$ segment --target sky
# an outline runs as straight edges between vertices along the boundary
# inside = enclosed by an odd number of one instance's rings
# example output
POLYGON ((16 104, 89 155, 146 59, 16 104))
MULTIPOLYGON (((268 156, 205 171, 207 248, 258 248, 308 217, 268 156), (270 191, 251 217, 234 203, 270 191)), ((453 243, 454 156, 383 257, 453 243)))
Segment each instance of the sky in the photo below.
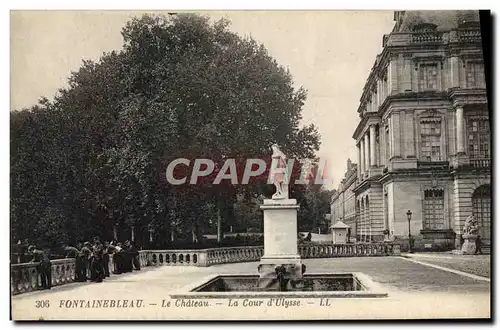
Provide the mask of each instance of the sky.
MULTIPOLYGON (((209 16, 215 21, 223 17, 231 21, 230 29, 242 36, 250 36, 264 45, 277 62, 290 70, 296 87, 304 87, 309 93, 303 112, 303 124, 315 123, 321 135, 321 146, 317 155, 327 161, 327 176, 330 181, 326 188, 336 189, 345 172, 347 159, 357 162, 357 152, 352 135, 359 121, 357 110, 361 93, 377 54, 382 51, 382 35, 390 33, 394 24, 392 11, 244 11, 222 12, 199 12, 209 16)), ((140 15, 144 12, 122 11, 12 11, 11 16, 11 110, 16 110, 36 104, 39 98, 44 96, 51 100, 59 88, 67 86, 67 79, 72 71, 78 70, 83 60, 97 60, 105 52, 122 49, 121 29, 131 17, 140 15)))

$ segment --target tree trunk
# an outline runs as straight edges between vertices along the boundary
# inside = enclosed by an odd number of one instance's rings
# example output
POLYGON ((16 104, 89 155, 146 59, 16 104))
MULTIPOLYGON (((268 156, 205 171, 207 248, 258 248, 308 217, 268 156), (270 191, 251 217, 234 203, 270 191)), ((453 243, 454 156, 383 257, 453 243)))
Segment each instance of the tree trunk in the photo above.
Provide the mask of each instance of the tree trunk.
POLYGON ((198 241, 197 228, 196 217, 192 220, 191 224, 191 228, 192 240, 193 243, 197 243, 198 241))
POLYGON ((221 214, 220 205, 218 205, 217 208, 217 242, 221 243, 220 242, 223 240, 223 233, 222 222, 222 218, 221 214))

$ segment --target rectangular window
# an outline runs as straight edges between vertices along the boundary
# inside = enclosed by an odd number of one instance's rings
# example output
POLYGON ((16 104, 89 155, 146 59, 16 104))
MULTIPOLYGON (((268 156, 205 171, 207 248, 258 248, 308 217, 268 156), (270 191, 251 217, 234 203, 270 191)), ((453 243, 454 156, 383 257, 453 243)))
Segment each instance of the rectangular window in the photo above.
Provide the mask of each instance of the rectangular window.
POLYGON ((421 159, 424 161, 441 161, 441 121, 425 122, 421 122, 421 159))
POLYGON ((419 91, 437 90, 437 82, 438 68, 437 64, 421 64, 419 67, 419 91))
POLYGON ((428 229, 432 230, 445 229, 444 206, 444 190, 426 190, 424 193, 424 218, 423 229, 428 229))
POLYGON ((484 118, 470 118, 467 123, 468 147, 468 151, 470 159, 490 159, 490 132, 489 123, 488 119, 484 118))
POLYGON ((465 70, 466 72, 466 86, 469 88, 485 88, 485 84, 484 65, 481 61, 471 61, 467 62, 465 70))

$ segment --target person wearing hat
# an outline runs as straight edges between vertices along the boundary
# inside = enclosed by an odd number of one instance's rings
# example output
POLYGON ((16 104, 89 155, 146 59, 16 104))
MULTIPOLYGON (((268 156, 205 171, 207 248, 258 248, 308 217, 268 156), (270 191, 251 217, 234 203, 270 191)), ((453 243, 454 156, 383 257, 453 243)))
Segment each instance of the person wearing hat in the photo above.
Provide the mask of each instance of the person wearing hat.
POLYGON ((123 257, 124 255, 123 262, 123 271, 126 272, 132 272, 133 270, 132 262, 133 262, 132 254, 131 249, 131 244, 129 240, 127 240, 124 244, 123 257))
POLYGON ((105 277, 109 277, 110 275, 110 266, 109 268, 110 260, 110 255, 112 252, 112 250, 110 248, 110 242, 106 241, 103 245, 104 250, 103 253, 103 257, 104 275, 105 277))
POLYGON ((75 260, 75 281, 78 282, 85 282, 86 280, 86 274, 82 271, 84 268, 84 261, 81 256, 79 250, 73 246, 65 245, 64 248, 66 254, 66 258, 74 258, 75 260))
POLYGON ((113 273, 116 274, 121 274, 123 271, 123 247, 121 243, 117 242, 114 246, 114 252, 113 256, 114 268, 115 268, 113 273))
POLYGON ((28 246, 28 251, 34 258, 30 261, 38 264, 36 267, 37 271, 40 275, 42 289, 51 289, 51 284, 52 280, 51 273, 51 262, 46 252, 40 249, 37 249, 35 245, 28 246))
POLYGON ((132 263, 134 270, 138 271, 139 269, 140 271, 140 263, 139 252, 136 246, 135 242, 131 242, 129 249, 132 259, 132 263))
POLYGON ((90 242, 85 242, 83 245, 82 249, 80 251, 80 257, 82 261, 82 265, 80 281, 84 282, 90 277, 89 270, 89 265, 92 253, 91 246, 90 242))
POLYGON ((104 246, 100 243, 100 239, 98 237, 94 237, 94 244, 92 247, 91 270, 91 281, 102 282, 105 277, 105 271, 103 263, 104 259, 104 246))

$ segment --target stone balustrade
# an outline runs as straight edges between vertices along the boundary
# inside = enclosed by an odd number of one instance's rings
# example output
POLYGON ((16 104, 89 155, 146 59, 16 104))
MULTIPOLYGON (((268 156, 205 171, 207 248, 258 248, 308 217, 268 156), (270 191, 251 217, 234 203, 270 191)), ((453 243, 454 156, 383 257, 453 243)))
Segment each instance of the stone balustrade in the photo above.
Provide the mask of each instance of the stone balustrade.
POLYGON ((435 31, 425 31, 427 32, 412 33, 412 43, 427 43, 425 44, 432 43, 441 43, 443 40, 443 33, 435 31))
POLYGON ((397 46, 407 46, 413 44, 430 44, 453 43, 460 43, 481 42, 481 32, 479 28, 460 28, 445 32, 437 31, 407 32, 394 32, 383 37, 383 47, 388 46, 392 47, 397 46))
MULTIPOLYGON (((41 279, 37 269, 38 263, 23 263, 11 265, 11 294, 17 294, 39 290, 41 287, 41 279)), ((75 259, 59 259, 55 260, 52 260, 52 286, 56 286, 66 284, 74 281, 75 273, 75 259)))
POLYGON ((387 243, 368 243, 364 244, 319 244, 303 245, 299 246, 299 252, 302 258, 306 259, 311 258, 321 258, 344 257, 378 256, 389 256, 400 255, 400 248, 399 244, 387 243))
POLYGON ((248 246, 244 247, 218 248, 211 249, 207 249, 207 266, 219 264, 232 263, 239 262, 258 261, 263 256, 264 250, 264 246, 248 246))
MULTIPOLYGON (((245 246, 243 247, 215 248, 199 250, 143 250, 139 252, 141 268, 152 266, 189 266, 206 267, 219 264, 258 261, 264 254, 264 246, 245 246)), ((388 242, 352 244, 333 244, 329 243, 319 244, 309 244, 299 245, 299 253, 303 259, 316 258, 350 257, 363 256, 391 256, 400 255, 400 245, 388 242)), ((41 289, 41 280, 37 270, 38 263, 11 264, 11 291, 13 295, 41 289)), ((73 282, 75 277, 75 259, 52 260, 52 285, 57 286, 73 282)), ((114 261, 110 258, 109 264, 111 270, 114 261)))
POLYGON ((259 260, 263 253, 263 247, 259 246, 241 247, 219 248, 196 250, 146 250, 140 252, 141 267, 152 266, 160 266, 164 265, 171 266, 192 266, 205 267, 218 264, 252 261, 259 260))
POLYGON ((486 168, 490 167, 490 159, 470 159, 470 165, 476 168, 486 168))
POLYGON ((141 265, 150 266, 206 266, 205 262, 206 254, 205 250, 149 250, 140 252, 141 265))
MULTIPOLYGON (((192 266, 205 267, 213 265, 242 262, 259 261, 264 252, 263 246, 248 246, 244 247, 217 248, 198 250, 146 250, 140 252, 141 267, 154 266, 192 266)), ((317 244, 299 245, 299 252, 303 259, 311 258, 349 257, 360 256, 383 256, 400 255, 400 245, 387 242, 379 243, 351 244, 350 245, 325 243, 323 244, 317 244)))
POLYGON ((461 29, 457 31, 458 33, 458 41, 461 42, 481 42, 481 33, 480 29, 461 29))

